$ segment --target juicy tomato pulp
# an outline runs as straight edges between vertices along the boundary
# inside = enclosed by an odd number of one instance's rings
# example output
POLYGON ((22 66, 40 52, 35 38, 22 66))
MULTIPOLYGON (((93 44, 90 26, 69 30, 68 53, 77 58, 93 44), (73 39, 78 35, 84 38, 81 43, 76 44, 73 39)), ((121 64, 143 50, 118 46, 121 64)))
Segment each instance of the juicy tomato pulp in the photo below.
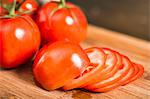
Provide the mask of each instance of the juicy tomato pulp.
POLYGON ((122 84, 124 85, 127 84, 137 79, 143 75, 144 71, 144 69, 142 65, 135 63, 133 63, 134 71, 133 75, 126 81, 122 84))
POLYGON ((14 17, 16 18, 4 19, 0 19, 0 53, 0 67, 7 68, 12 68, 16 67, 21 64, 22 64, 33 56, 38 49, 40 45, 40 35, 39 30, 37 26, 34 22, 28 15, 23 15, 25 16, 14 17))
POLYGON ((86 18, 81 10, 76 6, 70 3, 66 3, 66 4, 68 8, 63 7, 58 9, 59 4, 55 2, 50 2, 41 7, 36 16, 36 22, 40 30, 42 38, 42 42, 44 43, 49 42, 60 41, 58 40, 70 41, 74 43, 79 43, 85 39, 86 38, 87 30, 87 22, 86 18))
POLYGON ((90 81, 87 83, 85 84, 87 85, 81 86, 87 89, 89 85, 90 86, 92 84, 99 82, 105 79, 107 79, 113 75, 113 74, 117 72, 119 64, 118 66, 118 59, 114 51, 113 51, 109 49, 103 49, 105 48, 101 49, 102 50, 103 50, 106 56, 106 60, 104 65, 104 69, 99 72, 100 73, 96 75, 99 75, 94 79, 90 81))
POLYGON ((50 90, 56 89, 61 87, 63 86, 71 80, 75 78, 83 72, 88 64, 89 64, 89 60, 87 56, 83 50, 77 45, 67 42, 54 42, 56 43, 46 45, 39 51, 35 58, 33 69, 34 75, 36 79, 45 89, 50 90))
POLYGON ((108 88, 107 87, 113 85, 114 84, 120 83, 118 82, 125 77, 128 73, 132 64, 130 62, 126 57, 123 57, 123 61, 122 59, 123 64, 123 68, 118 69, 118 71, 113 75, 109 78, 94 84, 89 86, 88 89, 93 90, 91 91, 101 92, 105 92, 106 91, 106 87, 107 88, 107 91, 112 89, 114 88, 108 88))

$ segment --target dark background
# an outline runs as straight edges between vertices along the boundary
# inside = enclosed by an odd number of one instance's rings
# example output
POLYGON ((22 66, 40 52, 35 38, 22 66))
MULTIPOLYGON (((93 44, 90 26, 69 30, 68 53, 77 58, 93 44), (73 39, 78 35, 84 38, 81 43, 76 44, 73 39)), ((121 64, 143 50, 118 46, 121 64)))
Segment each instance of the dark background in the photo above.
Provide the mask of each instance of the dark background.
POLYGON ((150 34, 149 27, 150 19, 149 21, 150 9, 150 0, 68 0, 80 6, 85 13, 88 18, 88 21, 93 24, 106 28, 124 33, 141 38, 146 40, 150 40, 150 34))

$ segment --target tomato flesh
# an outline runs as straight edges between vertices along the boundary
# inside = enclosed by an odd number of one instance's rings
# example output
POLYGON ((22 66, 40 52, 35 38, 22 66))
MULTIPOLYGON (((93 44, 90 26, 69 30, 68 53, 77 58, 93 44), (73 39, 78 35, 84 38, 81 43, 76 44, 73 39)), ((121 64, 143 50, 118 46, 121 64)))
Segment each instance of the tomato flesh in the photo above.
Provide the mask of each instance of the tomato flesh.
MULTIPOLYGON (((115 54, 111 51, 105 48, 101 49, 103 50, 106 56, 106 59, 103 70, 102 70, 98 73, 94 75, 98 75, 98 76, 94 78, 96 79, 93 79, 81 86, 82 87, 92 84, 99 82, 104 79, 105 79, 106 77, 107 79, 110 74, 110 72, 113 73, 115 73, 117 70, 116 66, 115 66, 117 62, 117 58, 115 54)), ((95 58, 93 57, 92 57, 93 59, 95 58)), ((88 52, 88 49, 87 50, 88 52)), ((86 53, 86 50, 85 51, 86 53)))
POLYGON ((143 75, 144 71, 143 65, 142 67, 140 64, 133 63, 134 68, 135 70, 133 75, 130 79, 123 83, 123 85, 125 85, 137 79, 143 75))
MULTIPOLYGON (((88 83, 87 82, 87 86, 83 87, 86 89, 90 88, 90 85, 96 83, 97 82, 99 82, 105 79, 107 79, 111 77, 113 75, 118 71, 118 67, 119 69, 121 65, 122 67, 122 59, 119 53, 107 48, 103 48, 104 52, 106 53, 110 52, 109 53, 111 56, 112 60, 115 60, 111 62, 113 62, 114 63, 109 64, 110 67, 112 64, 113 68, 111 71, 105 71, 108 69, 106 69, 101 73, 103 74, 99 74, 99 78, 98 76, 97 78, 94 82, 94 80, 90 81, 95 83, 88 83), (116 62, 114 62, 114 61, 118 61, 116 62), (117 60, 116 59, 117 57, 117 60)), ((106 61, 107 63, 107 58, 106 61)), ((108 59, 109 61, 109 58, 108 59)))
POLYGON ((129 80, 134 74, 134 68, 131 64, 131 67, 128 73, 121 79, 115 83, 112 84, 101 88, 94 89, 91 91, 98 92, 106 92, 118 87, 119 86, 124 84, 124 82, 129 80))
POLYGON ((87 89, 89 89, 93 91, 93 90, 96 91, 97 90, 98 91, 99 90, 100 92, 101 88, 102 88, 113 84, 117 82, 125 76, 128 72, 129 71, 132 64, 130 63, 129 59, 124 56, 122 56, 123 68, 119 70, 113 75, 111 75, 113 76, 109 78, 97 83, 93 84, 86 88, 87 89))

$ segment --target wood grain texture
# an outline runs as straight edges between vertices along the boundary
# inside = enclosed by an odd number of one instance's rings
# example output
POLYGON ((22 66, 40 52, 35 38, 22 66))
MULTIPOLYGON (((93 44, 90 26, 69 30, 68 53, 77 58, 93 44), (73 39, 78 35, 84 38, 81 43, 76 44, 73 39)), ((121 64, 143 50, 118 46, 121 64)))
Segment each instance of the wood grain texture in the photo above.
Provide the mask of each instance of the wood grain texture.
POLYGON ((131 60, 144 65, 145 71, 144 75, 139 79, 130 84, 126 85, 127 86, 122 86, 109 92, 105 93, 93 93, 83 90, 78 90, 66 91, 66 92, 58 90, 52 91, 47 91, 42 89, 35 84, 31 69, 32 63, 33 62, 30 62, 16 69, 10 70, 0 70, 0 99, 128 99, 150 99, 150 42, 139 39, 108 30, 98 27, 93 26, 89 26, 89 28, 88 37, 86 41, 81 44, 83 48, 94 46, 108 47, 116 50, 128 56, 132 59, 131 60))

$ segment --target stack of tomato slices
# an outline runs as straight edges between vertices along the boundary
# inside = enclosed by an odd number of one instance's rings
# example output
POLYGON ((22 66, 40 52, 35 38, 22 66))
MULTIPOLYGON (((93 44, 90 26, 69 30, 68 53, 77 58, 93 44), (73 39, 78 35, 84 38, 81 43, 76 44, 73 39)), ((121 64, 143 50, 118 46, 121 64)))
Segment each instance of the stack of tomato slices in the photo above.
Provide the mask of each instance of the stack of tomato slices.
POLYGON ((46 46, 41 49, 36 56, 34 61, 33 70, 34 76, 39 83, 41 84, 44 89, 51 90, 61 88, 64 90, 69 90, 79 88, 83 88, 90 91, 97 92, 106 92, 111 90, 122 85, 125 85, 141 77, 144 72, 144 68, 140 65, 129 60, 129 58, 115 51, 108 48, 104 48, 94 47, 83 50, 79 45, 74 44, 67 42, 54 42, 56 43, 46 45, 46 46), (61 75, 58 74, 61 73, 61 75))
POLYGON ((129 83, 141 77, 144 72, 144 67, 136 63, 130 61, 129 58, 113 50, 106 48, 102 48, 94 47, 92 48, 85 49, 85 51, 87 54, 90 60, 90 63, 88 67, 86 67, 85 71, 78 77, 70 81, 62 87, 64 91, 65 90, 70 90, 76 88, 82 88, 95 92, 106 92, 111 90, 119 86, 128 84, 129 83))

